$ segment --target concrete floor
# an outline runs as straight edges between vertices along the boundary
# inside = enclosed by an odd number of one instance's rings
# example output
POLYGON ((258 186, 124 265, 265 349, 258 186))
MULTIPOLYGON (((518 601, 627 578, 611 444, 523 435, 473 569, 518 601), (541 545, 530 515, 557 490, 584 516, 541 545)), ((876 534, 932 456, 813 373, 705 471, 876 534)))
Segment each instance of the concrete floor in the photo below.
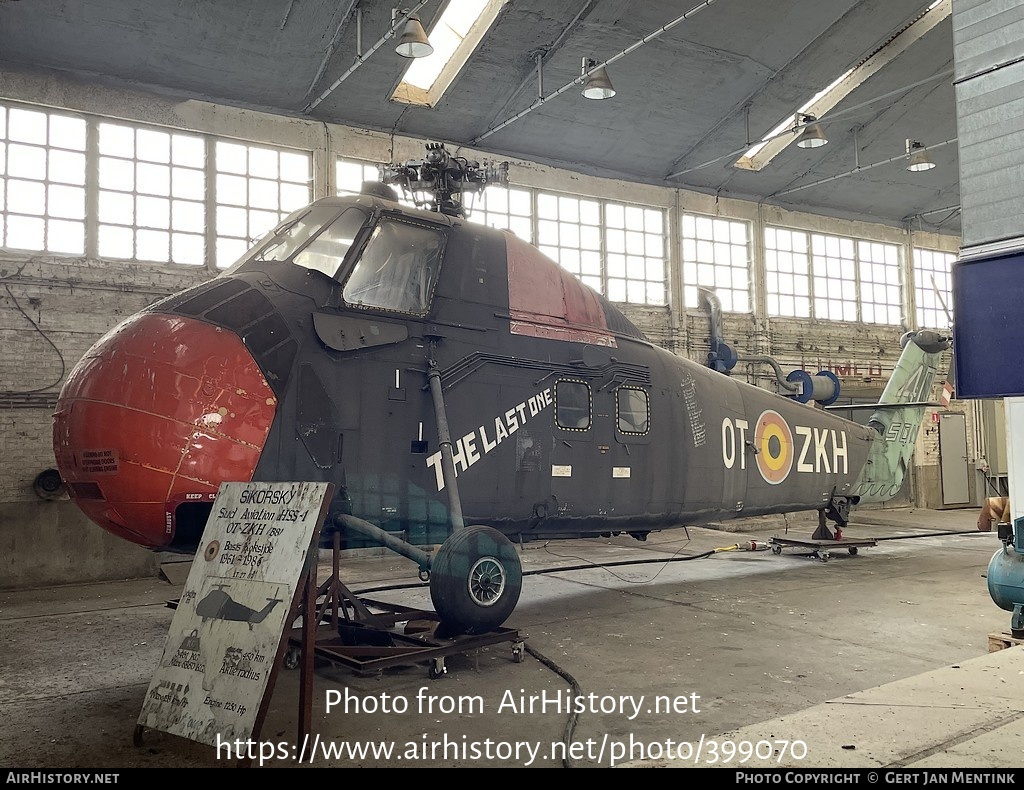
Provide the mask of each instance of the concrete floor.
MULTIPOLYGON (((518 608, 507 624, 520 629, 528 645, 570 673, 598 708, 622 697, 627 710, 581 711, 573 735, 575 765, 608 765, 616 744, 635 745, 616 762, 641 757, 635 744, 693 742, 800 712, 824 702, 986 655, 988 634, 1009 627, 1009 615, 990 602, 983 574, 999 540, 992 533, 886 541, 855 556, 837 552, 827 564, 788 548, 783 554, 730 552, 697 561, 566 572, 526 578, 518 608), (656 711, 657 696, 675 699, 675 711, 656 711)), ((0 765, 30 768, 209 766, 232 764, 207 747, 152 731, 141 748, 132 746, 132 733, 152 671, 158 662, 172 613, 164 604, 179 589, 161 580, 150 579, 0 593, 0 711, 0 765)), ((516 664, 507 645, 449 658, 447 677, 430 682, 425 665, 394 669, 366 678, 327 664, 317 669, 313 728, 323 743, 395 742, 393 757, 313 758, 313 766, 520 766, 531 761, 525 744, 537 750, 532 766, 558 766, 567 713, 500 709, 503 699, 566 692, 567 682, 533 656, 516 664), (386 694, 409 702, 408 713, 325 712, 325 693, 344 691, 379 704, 386 694), (460 713, 418 712, 420 693, 448 706, 478 695, 484 709, 460 713), (460 754, 472 743, 491 758, 460 754), (421 757, 428 744, 437 744, 433 756, 421 757)), ((690 554, 752 538, 762 540, 783 531, 782 520, 759 519, 733 523, 741 533, 702 529, 664 532, 641 544, 627 538, 528 545, 522 553, 524 570, 591 561, 690 554)), ((855 513, 847 537, 911 536, 937 530, 974 530, 976 510, 951 511, 893 510, 855 513)), ((380 583, 415 582, 414 565, 396 557, 346 559, 343 578, 354 590, 380 583)), ((263 739, 294 745, 298 672, 283 672, 273 697, 263 739)), ((801 765, 829 764, 824 755, 835 751, 836 726, 818 728, 810 718, 800 726, 809 753, 801 765)), ((413 589, 374 597, 430 609, 427 593, 413 589)), ((809 536, 814 526, 807 515, 787 519, 792 535, 809 536)), ((901 726, 916 728, 915 749, 931 727, 927 713, 901 726)), ((850 750, 847 765, 875 766, 864 753, 850 750)))

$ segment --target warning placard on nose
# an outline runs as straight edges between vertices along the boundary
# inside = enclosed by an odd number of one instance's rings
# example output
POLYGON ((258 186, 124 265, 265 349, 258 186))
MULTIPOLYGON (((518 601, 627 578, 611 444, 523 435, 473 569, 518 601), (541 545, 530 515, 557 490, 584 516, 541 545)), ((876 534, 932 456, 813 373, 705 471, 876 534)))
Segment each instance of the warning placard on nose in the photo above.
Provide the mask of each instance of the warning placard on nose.
POLYGON ((161 662, 149 686, 138 724, 213 745, 220 739, 249 739, 285 632, 298 586, 311 551, 315 551, 332 490, 330 483, 222 483, 169 631, 161 662))
POLYGON ((80 452, 76 458, 79 469, 84 473, 93 474, 115 474, 118 470, 118 451, 114 449, 87 449, 80 452))

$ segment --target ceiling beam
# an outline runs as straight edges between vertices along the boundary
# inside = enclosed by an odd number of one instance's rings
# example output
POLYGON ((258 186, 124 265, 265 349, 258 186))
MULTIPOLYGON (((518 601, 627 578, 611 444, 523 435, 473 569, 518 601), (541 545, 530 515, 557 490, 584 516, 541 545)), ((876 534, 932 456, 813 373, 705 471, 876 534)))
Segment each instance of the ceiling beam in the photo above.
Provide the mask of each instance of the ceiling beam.
POLYGON ((747 170, 758 171, 762 169, 799 137, 804 125, 794 122, 799 120, 799 115, 809 115, 819 120, 871 77, 891 63, 942 21, 951 14, 952 0, 940 0, 937 4, 907 23, 892 37, 854 67, 832 86, 803 105, 776 127, 773 139, 757 144, 745 155, 735 162, 735 167, 747 170), (780 134, 779 126, 794 126, 790 131, 780 134))
POLYGON ((319 66, 319 67, 304 96, 307 100, 321 79, 338 43, 346 30, 348 22, 355 8, 361 0, 349 0, 348 6, 342 15, 319 66))
POLYGON ((471 145, 477 145, 483 140, 520 119, 549 101, 567 91, 576 85, 583 84, 591 74, 612 64, 646 44, 658 38, 663 34, 713 4, 717 0, 705 0, 666 25, 646 36, 607 60, 594 66, 573 80, 547 96, 539 98, 527 108, 504 121, 492 127, 471 141, 471 145))
MULTIPOLYGON (((799 191, 821 185, 843 178, 854 175, 901 160, 909 160, 909 155, 904 153, 879 162, 857 167, 852 170, 802 185, 776 192, 768 196, 768 199, 780 197, 799 191)), ((937 149, 957 142, 957 137, 942 142, 918 149, 921 152, 937 149)))
MULTIPOLYGON (((533 81, 536 72, 539 84, 542 71, 538 72, 535 69, 542 69, 546 59, 558 51, 570 32, 575 28, 593 6, 595 0, 587 0, 569 23, 565 25, 552 43, 546 47, 539 48, 535 51, 537 56, 541 59, 539 64, 533 62, 529 71, 518 86, 510 94, 500 109, 491 116, 488 125, 496 123, 496 119, 504 115, 517 96, 533 81)), ((542 87, 537 98, 543 97, 542 87)))

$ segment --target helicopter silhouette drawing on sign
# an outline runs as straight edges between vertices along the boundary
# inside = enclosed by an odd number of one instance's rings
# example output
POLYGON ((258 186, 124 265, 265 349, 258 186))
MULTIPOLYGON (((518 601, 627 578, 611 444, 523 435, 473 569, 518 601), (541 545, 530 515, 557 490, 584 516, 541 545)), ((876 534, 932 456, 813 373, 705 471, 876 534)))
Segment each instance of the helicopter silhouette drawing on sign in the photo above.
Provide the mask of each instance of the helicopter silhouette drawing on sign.
POLYGON ((227 585, 218 584, 201 600, 196 604, 196 612, 202 619, 204 623, 209 619, 242 622, 246 623, 251 631, 254 625, 260 624, 283 599, 274 599, 268 598, 265 606, 259 610, 248 607, 234 600, 226 590, 227 585))
POLYGON ((292 214, 219 277, 158 302, 115 327, 85 354, 63 388, 54 416, 54 450, 72 499, 94 522, 126 540, 157 550, 196 551, 218 487, 225 481, 331 481, 336 487, 324 532, 340 531, 350 546, 361 540, 385 545, 418 563, 441 619, 453 630, 474 633, 496 628, 512 614, 523 577, 514 542, 625 533, 642 540, 652 531, 740 516, 816 510, 842 528, 853 504, 884 501, 900 490, 947 339, 930 330, 906 334, 899 361, 866 426, 805 403, 835 401, 838 382, 832 375, 790 374, 792 398, 747 384, 653 345, 615 306, 521 238, 464 220, 463 198, 507 178, 507 165, 479 165, 431 144, 424 159, 383 168, 383 184, 367 184, 359 196, 324 198, 292 214), (112 461, 101 470, 82 461, 99 451, 112 461), (416 198, 418 208, 401 205, 392 184, 416 198), (420 547, 440 542, 432 556, 420 547))

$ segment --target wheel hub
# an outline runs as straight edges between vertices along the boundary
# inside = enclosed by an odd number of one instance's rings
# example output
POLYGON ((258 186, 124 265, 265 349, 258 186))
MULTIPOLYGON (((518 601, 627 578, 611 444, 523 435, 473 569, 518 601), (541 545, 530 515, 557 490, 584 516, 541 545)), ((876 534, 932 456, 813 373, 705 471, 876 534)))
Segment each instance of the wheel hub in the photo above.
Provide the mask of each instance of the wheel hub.
POLYGON ((505 587, 506 577, 503 567, 497 560, 491 557, 483 557, 476 562, 471 569, 468 578, 469 593, 472 600, 479 606, 488 607, 494 605, 501 597, 505 587))

